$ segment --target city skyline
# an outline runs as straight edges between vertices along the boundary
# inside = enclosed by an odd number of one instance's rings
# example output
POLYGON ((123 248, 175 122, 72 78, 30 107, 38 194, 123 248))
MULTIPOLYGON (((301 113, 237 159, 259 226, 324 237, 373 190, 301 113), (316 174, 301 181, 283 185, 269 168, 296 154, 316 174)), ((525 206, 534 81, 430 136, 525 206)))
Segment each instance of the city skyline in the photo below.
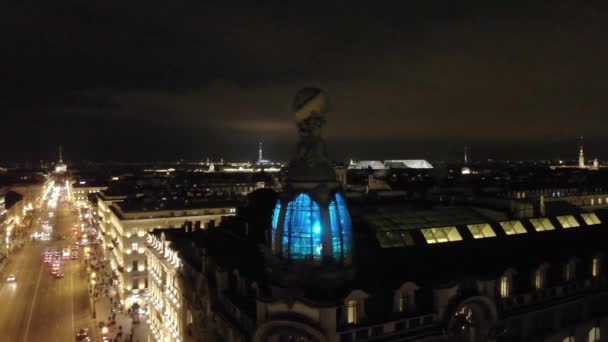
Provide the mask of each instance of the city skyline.
POLYGON ((606 31, 606 12, 593 4, 573 4, 566 2, 487 4, 472 6, 438 1, 423 5, 386 4, 374 7, 360 7, 355 4, 267 3, 245 6, 191 3, 164 5, 146 1, 146 12, 136 4, 92 2, 82 6, 12 5, 0 15, 13 29, 0 33, 14 47, 1 56, 6 85, 0 109, 5 115, 2 143, 17 146, 3 155, 6 160, 40 160, 54 156, 55 146, 62 144, 72 159, 81 159, 156 160, 212 158, 255 159, 255 144, 262 138, 268 156, 286 160, 292 151, 294 129, 289 116, 289 95, 302 86, 313 85, 327 89, 332 105, 326 136, 334 158, 407 158, 450 159, 469 145, 473 158, 520 159, 576 158, 576 139, 584 134, 590 157, 607 158, 601 153, 608 145, 602 126, 604 111, 603 89, 608 51, 602 39, 606 31))

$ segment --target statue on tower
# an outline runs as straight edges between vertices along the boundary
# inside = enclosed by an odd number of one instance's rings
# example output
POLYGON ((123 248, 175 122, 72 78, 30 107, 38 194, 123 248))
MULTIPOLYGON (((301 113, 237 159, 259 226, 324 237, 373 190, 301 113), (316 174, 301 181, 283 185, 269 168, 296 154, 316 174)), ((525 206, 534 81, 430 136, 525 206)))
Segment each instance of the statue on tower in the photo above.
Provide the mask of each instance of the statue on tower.
POLYGON ((318 180, 335 177, 327 152, 326 147, 321 135, 322 127, 326 122, 325 117, 328 105, 327 97, 323 91, 317 88, 310 87, 301 89, 296 95, 293 104, 293 108, 299 135, 299 141, 297 147, 297 153, 292 162, 291 168, 292 176, 298 175, 296 178, 307 175, 318 180))

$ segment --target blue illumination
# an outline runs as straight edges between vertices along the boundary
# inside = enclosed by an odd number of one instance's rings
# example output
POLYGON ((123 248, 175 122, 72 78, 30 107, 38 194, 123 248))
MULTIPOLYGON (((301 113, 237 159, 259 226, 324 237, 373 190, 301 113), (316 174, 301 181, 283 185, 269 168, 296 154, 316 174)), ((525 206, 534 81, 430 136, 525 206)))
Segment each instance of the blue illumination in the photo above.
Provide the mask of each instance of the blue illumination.
POLYGON ((292 259, 302 259, 307 258, 320 259, 322 252, 322 233, 321 214, 319 205, 306 194, 300 194, 291 202, 287 205, 283 227, 283 254, 292 259))
POLYGON ((335 196, 335 200, 330 202, 329 209, 330 221, 332 229, 332 245, 333 253, 336 259, 347 258, 351 251, 352 242, 352 224, 346 204, 341 194, 337 193, 335 196))
POLYGON ((332 255, 335 260, 341 262, 349 262, 352 255, 352 222, 343 196, 338 192, 328 206, 328 210, 323 213, 329 217, 322 217, 322 212, 319 204, 312 199, 310 195, 302 193, 284 207, 278 201, 273 212, 272 222, 273 236, 273 247, 278 248, 279 252, 283 257, 294 260, 303 259, 321 260, 324 248, 332 250, 332 255), (331 232, 331 240, 323 241, 323 236, 328 228, 331 232), (282 237, 277 241, 277 236, 282 237), (324 223, 329 225, 327 228, 324 223))
POLYGON ((278 200, 275 207, 273 211, 272 224, 272 235, 271 233, 272 239, 272 246, 274 246, 274 244, 276 233, 277 228, 281 209, 281 204, 280 200, 278 200))

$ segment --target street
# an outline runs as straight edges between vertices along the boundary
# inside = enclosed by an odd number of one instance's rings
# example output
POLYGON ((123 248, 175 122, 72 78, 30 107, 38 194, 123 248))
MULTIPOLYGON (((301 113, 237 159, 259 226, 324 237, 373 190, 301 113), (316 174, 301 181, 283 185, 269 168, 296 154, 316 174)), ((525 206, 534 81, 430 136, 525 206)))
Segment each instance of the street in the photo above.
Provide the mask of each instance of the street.
POLYGON ((55 341, 59 342, 74 341, 77 330, 85 327, 92 330, 92 314, 90 300, 88 294, 88 280, 81 257, 76 260, 63 260, 61 267, 65 274, 64 278, 57 278, 50 274, 50 265, 43 262, 44 252, 48 250, 55 251, 59 249, 72 246, 76 241, 71 231, 72 227, 78 222, 78 214, 66 205, 67 201, 59 201, 55 209, 44 206, 33 219, 32 231, 40 229, 39 217, 49 217, 49 211, 53 213, 53 217, 49 219, 53 227, 52 239, 45 241, 29 241, 11 255, 8 262, 1 271, 0 286, 0 340, 14 342, 55 341), (8 274, 14 274, 17 278, 13 284, 6 281, 8 274), (67 239, 59 239, 63 234, 67 239))

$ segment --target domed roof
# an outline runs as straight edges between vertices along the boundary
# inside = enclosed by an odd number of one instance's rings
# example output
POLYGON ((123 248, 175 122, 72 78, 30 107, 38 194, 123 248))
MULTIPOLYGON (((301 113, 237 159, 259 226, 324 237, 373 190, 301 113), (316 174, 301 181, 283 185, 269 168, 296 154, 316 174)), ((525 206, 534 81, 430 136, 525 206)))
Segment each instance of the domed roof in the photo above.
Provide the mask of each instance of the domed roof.
POLYGON ((338 191, 332 197, 329 203, 323 206, 313 199, 310 194, 300 193, 290 201, 283 203, 278 200, 273 213, 272 224, 273 249, 276 254, 288 260, 296 260, 319 261, 323 259, 330 258, 340 263, 350 263, 352 251, 352 225, 349 212, 342 195, 338 191))

